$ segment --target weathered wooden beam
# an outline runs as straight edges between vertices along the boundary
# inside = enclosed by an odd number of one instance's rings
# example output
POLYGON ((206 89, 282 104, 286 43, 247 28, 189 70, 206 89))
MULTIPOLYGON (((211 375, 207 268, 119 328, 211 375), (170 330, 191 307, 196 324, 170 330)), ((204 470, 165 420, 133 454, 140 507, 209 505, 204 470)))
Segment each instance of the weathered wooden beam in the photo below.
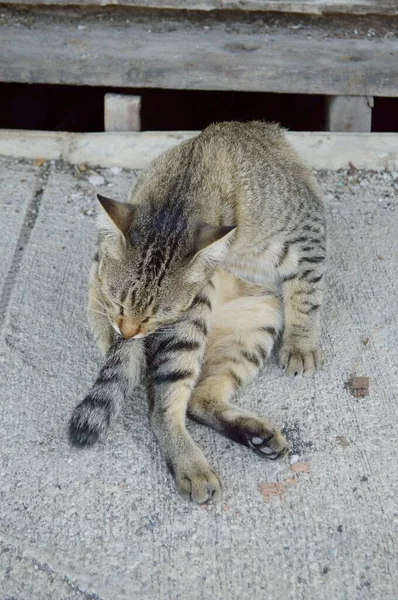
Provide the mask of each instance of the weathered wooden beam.
POLYGON ((141 128, 141 119, 140 115, 141 107, 141 97, 124 94, 113 94, 107 93, 104 99, 104 123, 106 132, 138 132, 141 128))
POLYGON ((373 97, 343 96, 327 97, 327 130, 335 132, 370 132, 372 121, 372 109, 374 104, 373 97))
MULTIPOLYGON (((93 166, 111 167, 117 166, 129 169, 144 169, 163 152, 192 137, 199 132, 185 132, 177 131, 167 132, 113 133, 72 133, 44 131, 4 130, 0 129, 0 156, 10 156, 20 158, 35 159, 40 158, 48 160, 54 159, 76 164, 86 163, 93 166)), ((353 166, 359 169, 384 169, 394 172, 398 172, 398 134, 390 133, 354 134, 322 132, 301 132, 287 132, 287 138, 301 157, 311 166, 317 169, 345 169, 353 166)))
POLYGON ((202 19, 165 17, 164 14, 126 18, 126 14, 98 15, 91 11, 83 16, 75 11, 32 11, 15 14, 12 10, 2 9, 5 24, 0 29, 0 81, 85 85, 115 87, 253 91, 334 95, 398 96, 398 41, 396 37, 353 37, 351 25, 345 30, 342 24, 337 34, 318 22, 309 36, 307 28, 297 29, 270 21, 266 27, 261 20, 211 19, 205 28, 202 19))
MULTIPOLYGON (((349 14, 364 15, 368 14, 389 15, 398 15, 398 5, 397 0, 273 0, 221 0, 40 0, 40 5, 55 5, 60 7, 69 5, 82 6, 102 6, 113 5, 140 8, 174 9, 206 11, 223 10, 289 13, 306 14, 349 14)), ((23 5, 37 5, 39 0, 2 0, 2 4, 23 5)))

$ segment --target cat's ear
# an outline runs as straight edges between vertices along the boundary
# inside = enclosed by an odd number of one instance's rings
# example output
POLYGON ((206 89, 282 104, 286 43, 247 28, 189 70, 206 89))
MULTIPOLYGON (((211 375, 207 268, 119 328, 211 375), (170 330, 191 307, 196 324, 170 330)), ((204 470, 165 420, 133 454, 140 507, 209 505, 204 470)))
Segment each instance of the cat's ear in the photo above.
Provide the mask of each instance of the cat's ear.
POLYGON ((99 215, 99 225, 100 229, 105 229, 105 230, 116 227, 124 236, 126 236, 131 227, 135 217, 136 211, 135 207, 133 205, 119 202, 108 198, 98 194, 97 198, 105 212, 99 215), (103 220, 105 216, 106 221, 103 220))
POLYGON ((217 263, 222 259, 235 231, 236 226, 213 226, 201 221, 200 221, 197 226, 195 237, 194 254, 193 259, 199 257, 203 258, 206 262, 217 263))

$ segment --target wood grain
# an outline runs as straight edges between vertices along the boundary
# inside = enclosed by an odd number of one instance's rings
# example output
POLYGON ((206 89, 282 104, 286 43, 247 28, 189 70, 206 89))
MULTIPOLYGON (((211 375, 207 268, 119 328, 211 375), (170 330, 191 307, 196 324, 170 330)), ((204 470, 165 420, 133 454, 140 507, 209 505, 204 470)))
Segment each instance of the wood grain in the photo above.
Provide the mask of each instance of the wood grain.
POLYGON ((308 28, 295 30, 286 26, 276 27, 234 22, 214 21, 211 27, 204 27, 202 21, 143 17, 128 19, 124 16, 86 15, 63 13, 32 13, 23 18, 11 12, 6 15, 6 25, 0 28, 0 80, 6 82, 45 83, 120 87, 251 91, 337 95, 398 96, 398 40, 393 37, 387 38, 350 37, 350 30, 341 30, 336 34, 317 25, 308 35, 308 28))
MULTIPOLYGON (((296 0, 290 1, 284 0, 162 0, 40 0, 41 5, 55 5, 60 7, 69 5, 86 6, 101 6, 112 5, 142 8, 198 10, 204 11, 225 10, 267 12, 299 13, 308 14, 367 14, 394 15, 398 14, 398 3, 394 0, 296 0)), ((3 5, 11 4, 38 5, 37 0, 3 0, 3 5)))

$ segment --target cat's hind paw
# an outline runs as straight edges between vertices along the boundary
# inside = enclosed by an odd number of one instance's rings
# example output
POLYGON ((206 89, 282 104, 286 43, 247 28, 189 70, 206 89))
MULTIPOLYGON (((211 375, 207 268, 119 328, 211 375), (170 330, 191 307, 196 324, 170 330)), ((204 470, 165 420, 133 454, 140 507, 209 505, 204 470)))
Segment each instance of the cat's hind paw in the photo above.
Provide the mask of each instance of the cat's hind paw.
POLYGON ((110 418, 109 407, 104 403, 100 402, 93 395, 88 394, 80 404, 73 411, 69 424, 69 439, 72 445, 79 447, 88 447, 93 445, 96 441, 104 436, 109 426, 110 418))

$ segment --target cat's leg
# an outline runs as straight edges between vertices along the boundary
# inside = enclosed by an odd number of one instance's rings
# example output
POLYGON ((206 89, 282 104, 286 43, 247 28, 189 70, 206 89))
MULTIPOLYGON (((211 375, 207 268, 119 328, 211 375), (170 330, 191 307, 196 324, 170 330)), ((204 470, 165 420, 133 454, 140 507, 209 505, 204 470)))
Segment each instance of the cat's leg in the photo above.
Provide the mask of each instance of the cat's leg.
POLYGON ((200 382, 195 389, 189 402, 188 413, 192 418, 217 430, 228 437, 255 450, 260 456, 273 459, 287 452, 287 443, 283 436, 266 420, 229 402, 234 393, 257 374, 270 354, 275 341, 282 327, 282 314, 281 303, 275 296, 261 296, 235 299, 222 306, 215 315, 210 335, 200 382))
POLYGON ((105 435, 111 420, 117 416, 125 399, 139 382, 145 368, 145 357, 143 340, 139 340, 118 338, 112 345, 108 352, 103 365, 95 382, 90 391, 79 405, 74 409, 69 425, 69 436, 71 443, 77 446, 90 446, 105 435))
POLYGON ((184 319, 164 331, 148 337, 148 386, 151 415, 151 423, 170 471, 173 475, 180 492, 189 496, 196 502, 201 503, 218 498, 220 491, 220 483, 217 476, 206 460, 202 452, 189 435, 185 425, 187 405, 193 389, 199 376, 206 343, 211 311, 212 299, 215 291, 212 285, 199 294, 184 319))
POLYGON ((321 353, 318 347, 320 332, 320 316, 323 297, 323 277, 325 270, 325 250, 324 241, 316 239, 318 245, 312 244, 310 239, 302 249, 304 253, 299 261, 298 272, 293 276, 284 281, 283 286, 284 312, 284 331, 279 356, 281 366, 289 376, 296 375, 311 375, 319 367, 321 360, 321 353))

